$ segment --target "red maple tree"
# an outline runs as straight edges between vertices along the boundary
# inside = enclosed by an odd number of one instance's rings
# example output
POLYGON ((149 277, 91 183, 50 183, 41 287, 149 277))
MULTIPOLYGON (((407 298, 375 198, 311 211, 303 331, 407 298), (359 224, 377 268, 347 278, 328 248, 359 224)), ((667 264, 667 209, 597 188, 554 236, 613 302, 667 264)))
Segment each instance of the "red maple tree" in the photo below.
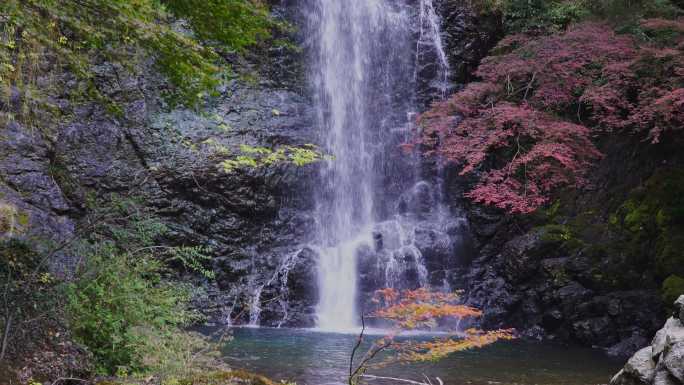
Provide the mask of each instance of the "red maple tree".
POLYGON ((520 34, 507 37, 493 50, 495 54, 485 59, 475 73, 482 81, 470 84, 447 100, 436 104, 418 118, 422 131, 418 142, 425 154, 460 165, 462 175, 471 174, 476 177, 475 187, 465 195, 476 202, 501 208, 511 213, 529 213, 547 203, 555 190, 567 187, 577 188, 587 185, 587 176, 592 164, 601 154, 593 143, 592 136, 610 132, 622 134, 643 133, 650 142, 657 143, 662 137, 680 131, 684 120, 684 21, 654 19, 642 21, 642 28, 655 36, 666 36, 670 44, 666 45, 653 38, 649 44, 638 40, 633 36, 616 34, 608 24, 584 23, 573 26, 563 33, 539 38, 520 34))

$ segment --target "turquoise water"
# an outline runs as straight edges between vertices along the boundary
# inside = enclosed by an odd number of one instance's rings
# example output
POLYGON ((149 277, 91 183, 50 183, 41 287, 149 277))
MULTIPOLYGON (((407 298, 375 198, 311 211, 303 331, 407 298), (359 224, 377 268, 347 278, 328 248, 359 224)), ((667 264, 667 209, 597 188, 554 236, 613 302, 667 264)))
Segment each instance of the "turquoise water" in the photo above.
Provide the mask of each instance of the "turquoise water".
MULTIPOLYGON (((538 344, 519 341, 505 341, 480 349, 457 353, 437 362, 394 366, 371 372, 372 374, 420 380, 424 375, 441 378, 446 385, 472 384, 477 385, 584 385, 607 384, 612 374, 618 371, 623 363, 610 358, 600 351, 583 348, 574 348, 545 344, 538 344)), ((334 385, 345 384, 349 361, 349 354, 357 337, 350 334, 323 333, 304 329, 235 328, 232 332, 234 338, 223 347, 223 354, 226 361, 234 367, 250 370, 278 380, 296 381, 298 385, 334 385)), ((370 384, 385 385, 393 383, 374 380, 370 384)))

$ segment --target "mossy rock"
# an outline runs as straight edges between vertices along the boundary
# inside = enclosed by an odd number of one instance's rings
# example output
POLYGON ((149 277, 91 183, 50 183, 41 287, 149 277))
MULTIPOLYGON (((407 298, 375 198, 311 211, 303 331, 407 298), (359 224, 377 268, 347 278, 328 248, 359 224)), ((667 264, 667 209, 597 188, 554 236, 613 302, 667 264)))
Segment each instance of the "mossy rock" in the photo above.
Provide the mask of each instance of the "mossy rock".
POLYGON ((659 275, 664 276, 672 274, 680 276, 684 276, 684 234, 684 229, 678 228, 674 230, 669 229, 661 234, 656 245, 656 270, 659 275))
POLYGON ((631 192, 629 198, 614 215, 613 221, 626 231, 629 237, 628 253, 639 258, 644 252, 654 257, 656 274, 662 278, 672 275, 684 276, 684 219, 684 169, 671 169, 657 172, 652 176, 641 186, 631 192))
POLYGON ((275 382, 263 376, 242 370, 232 370, 228 371, 218 371, 200 374, 195 375, 181 380, 173 380, 165 382, 163 385, 276 385, 275 382))
POLYGON ((556 249, 559 247, 566 251, 571 252, 578 250, 584 246, 584 242, 578 238, 575 231, 571 226, 562 224, 547 224, 549 225, 542 226, 538 228, 541 233, 541 239, 543 243, 539 251, 550 251, 549 248, 556 249))
POLYGON ((30 221, 30 215, 26 212, 17 208, 18 207, 0 200, 0 236, 9 237, 23 234, 27 231, 30 221))
POLYGON ((669 306, 675 302, 679 297, 679 296, 684 295, 684 278, 676 275, 671 275, 663 282, 662 289, 662 297, 665 304, 669 306))

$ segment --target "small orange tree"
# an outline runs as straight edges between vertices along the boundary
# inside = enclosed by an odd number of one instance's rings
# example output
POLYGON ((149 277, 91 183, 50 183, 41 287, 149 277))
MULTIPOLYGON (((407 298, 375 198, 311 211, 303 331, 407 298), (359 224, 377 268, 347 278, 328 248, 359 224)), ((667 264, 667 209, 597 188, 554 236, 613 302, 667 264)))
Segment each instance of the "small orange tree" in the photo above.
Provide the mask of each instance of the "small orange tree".
MULTIPOLYGON (((459 304, 459 293, 434 292, 424 288, 399 292, 391 288, 375 291, 372 301, 378 307, 368 317, 390 322, 392 326, 388 334, 374 342, 357 363, 355 358, 363 341, 366 327, 364 316, 362 319, 362 331, 351 355, 349 373, 349 385, 358 385, 363 377, 374 377, 365 374, 369 368, 395 362, 403 363, 438 360, 452 353, 485 346, 500 340, 509 340, 514 338, 514 329, 504 329, 489 331, 472 328, 462 331, 453 328, 445 327, 447 335, 420 342, 410 340, 400 341, 396 338, 402 331, 417 330, 433 330, 452 321, 477 318, 483 314, 479 309, 459 304), (378 363, 373 362, 379 354, 386 350, 395 352, 392 356, 378 363)), ((416 384, 430 384, 405 379, 391 378, 392 380, 416 384)))

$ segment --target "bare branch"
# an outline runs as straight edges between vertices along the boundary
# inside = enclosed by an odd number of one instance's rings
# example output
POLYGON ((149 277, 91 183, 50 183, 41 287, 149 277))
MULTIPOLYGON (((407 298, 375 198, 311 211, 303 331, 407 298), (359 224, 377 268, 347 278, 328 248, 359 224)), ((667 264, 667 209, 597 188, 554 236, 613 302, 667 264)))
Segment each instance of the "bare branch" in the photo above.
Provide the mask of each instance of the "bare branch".
MULTIPOLYGON (((406 379, 391 377, 377 376, 373 375, 363 374, 361 377, 373 380, 390 380, 409 384, 418 385, 431 385, 431 383, 427 382, 422 382, 406 379)), ((443 384, 442 380, 438 378, 436 379, 441 383, 439 384, 443 384)))
POLYGON ((350 359, 349 372, 349 381, 350 385, 352 385, 353 365, 355 355, 360 346, 361 346, 364 335, 365 329, 365 318, 363 314, 363 312, 360 317, 362 325, 362 329, 358 338, 357 342, 352 351, 350 359))
POLYGON ((10 313, 6 316, 5 325, 3 336, 2 345, 0 351, 0 361, 4 360, 5 355, 7 346, 12 323, 14 314, 10 313))
POLYGON ((78 378, 66 377, 62 377, 57 379, 51 384, 54 385, 55 385, 61 382, 68 381, 75 381, 85 383, 90 383, 90 381, 78 378))

